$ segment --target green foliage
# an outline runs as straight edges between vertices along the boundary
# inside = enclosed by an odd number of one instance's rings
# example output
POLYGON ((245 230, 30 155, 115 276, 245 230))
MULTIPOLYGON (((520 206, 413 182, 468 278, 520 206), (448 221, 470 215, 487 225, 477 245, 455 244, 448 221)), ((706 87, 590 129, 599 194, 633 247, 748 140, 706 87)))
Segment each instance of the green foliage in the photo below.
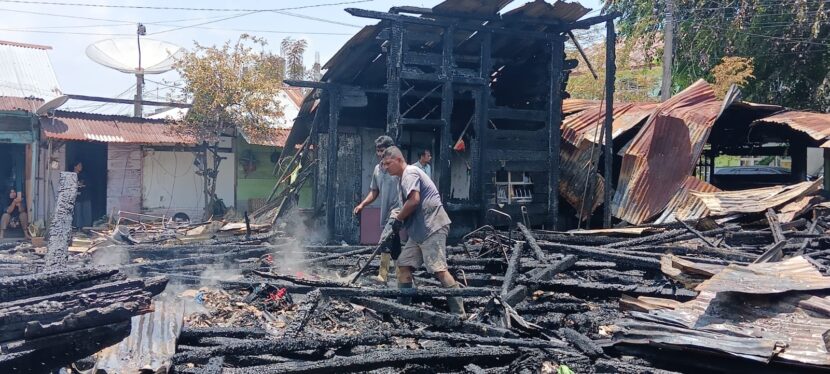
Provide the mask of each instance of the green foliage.
MULTIPOLYGON (((743 90, 748 100, 823 111, 830 111, 830 25, 828 19, 830 4, 825 0, 727 0, 718 2, 698 0, 675 0, 675 59, 673 67, 673 84, 675 93, 701 77, 713 81, 712 69, 726 57, 743 57, 752 59, 754 80, 750 80, 743 90)), ((619 32, 631 45, 648 46, 658 44, 662 36, 665 7, 665 1, 637 0, 606 0, 606 6, 623 14, 618 23, 619 32)), ((643 52, 658 58, 660 51, 644 50, 643 52)))

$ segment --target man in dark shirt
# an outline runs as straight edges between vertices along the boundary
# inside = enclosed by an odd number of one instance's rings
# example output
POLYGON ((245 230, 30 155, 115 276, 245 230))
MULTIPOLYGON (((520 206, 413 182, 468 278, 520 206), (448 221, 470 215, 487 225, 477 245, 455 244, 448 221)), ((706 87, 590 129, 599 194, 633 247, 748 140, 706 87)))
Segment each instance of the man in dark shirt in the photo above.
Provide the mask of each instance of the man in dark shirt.
POLYGON ((0 220, 0 238, 4 238, 5 232, 9 227, 14 228, 21 228, 27 240, 30 236, 28 229, 28 215, 23 198, 22 194, 11 188, 9 195, 10 203, 3 211, 2 217, 0 220))

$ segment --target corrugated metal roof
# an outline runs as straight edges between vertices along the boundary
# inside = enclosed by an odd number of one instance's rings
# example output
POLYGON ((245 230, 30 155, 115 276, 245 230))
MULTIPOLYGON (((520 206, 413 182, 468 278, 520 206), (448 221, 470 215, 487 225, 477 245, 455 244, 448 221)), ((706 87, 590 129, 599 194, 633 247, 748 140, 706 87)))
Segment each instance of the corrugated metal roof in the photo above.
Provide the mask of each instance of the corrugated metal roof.
POLYGON ((29 98, 19 97, 4 96, 0 96, 0 110, 5 111, 16 111, 20 110, 29 112, 34 113, 38 107, 40 107, 44 102, 42 99, 30 97, 29 98))
POLYGON ((830 139, 830 114, 799 111, 789 111, 780 113, 754 121, 751 126, 763 125, 766 124, 785 125, 795 130, 803 132, 810 136, 813 140, 824 142, 830 139))
POLYGON ((182 328, 185 306, 182 302, 155 300, 153 304, 153 313, 136 316, 131 319, 131 331, 129 336, 118 344, 107 348, 97 354, 97 369, 110 373, 136 373, 146 371, 156 373, 168 372, 171 366, 171 358, 176 351, 176 341, 182 328))
POLYGON ((823 276, 804 256, 798 256, 779 262, 760 263, 743 266, 731 264, 722 271, 716 274, 696 287, 696 291, 725 292, 737 292, 751 294, 773 294, 794 291, 810 291, 830 289, 830 277, 823 276))
POLYGON ((9 42, 0 42, 0 84, 0 95, 4 96, 27 97, 35 97, 48 100, 61 94, 61 90, 47 52, 48 47, 9 42))
POLYGON ((53 117, 41 117, 40 121, 43 133, 47 137, 52 139, 86 141, 151 144, 196 144, 195 139, 185 136, 172 134, 169 127, 164 120, 76 112, 62 111, 57 111, 53 117))
POLYGON ((674 222, 681 220, 685 221, 687 220, 698 219, 709 215, 709 211, 701 200, 692 195, 691 192, 719 192, 721 190, 714 186, 693 176, 688 176, 684 182, 680 190, 672 198, 667 205, 660 217, 653 223, 658 224, 674 222))
POLYGON ((787 186, 777 186, 753 189, 734 191, 708 192, 690 192, 706 206, 711 215, 718 216, 724 216, 739 213, 759 213, 782 205, 797 198, 819 190, 822 185, 822 178, 815 181, 809 181, 787 186))
POLYGON ((612 210, 615 216, 625 221, 635 224, 641 224, 658 214, 663 210, 682 186, 699 157, 712 126, 724 104, 716 99, 712 87, 703 80, 699 80, 688 88, 659 105, 642 129, 632 141, 624 154, 618 186, 612 204, 612 210))
POLYGON ((563 115, 567 115, 577 113, 590 108, 600 107, 600 101, 596 100, 576 99, 563 99, 562 109, 563 115))
POLYGON ((552 5, 544 1, 532 1, 518 8, 503 14, 503 19, 518 18, 543 19, 552 21, 573 22, 579 19, 588 13, 590 9, 583 7, 579 2, 569 2, 557 1, 552 5))
POLYGON ((446 0, 432 8, 437 13, 447 13, 456 14, 463 13, 480 16, 488 16, 496 14, 498 12, 514 0, 447 0, 446 0))
MULTIPOLYGON (((596 105, 566 118, 562 125, 562 136, 563 140, 560 152, 560 177, 559 192, 577 212, 577 217, 589 218, 591 213, 604 202, 604 179, 596 173, 597 169, 589 167, 592 162, 597 162, 602 151, 595 145, 600 139, 595 130, 601 130, 604 122, 605 110, 597 101, 596 105), (593 202, 583 204, 583 192, 586 198, 593 202), (586 182, 591 188, 586 192, 586 182), (581 209, 583 214, 578 214, 581 209)), ((612 138, 615 138, 630 130, 647 118, 656 105, 652 104, 616 104, 614 108, 614 119, 612 123, 612 138)))
POLYGON ((287 138, 291 131, 291 129, 277 128, 271 128, 263 130, 263 133, 258 135, 249 134, 240 127, 239 131, 247 143, 251 144, 264 146, 277 147, 281 148, 285 146, 287 138))
POLYGON ((663 309, 653 310, 647 313, 631 312, 632 320, 625 320, 617 324, 621 328, 614 340, 640 344, 661 343, 674 346, 679 349, 688 348, 719 351, 735 356, 767 362, 776 361, 820 366, 826 368, 830 366, 830 354, 823 337, 830 328, 830 319, 818 317, 805 311, 802 307, 803 301, 814 298, 809 292, 830 289, 830 277, 825 277, 803 257, 795 257, 783 262, 756 264, 745 266, 731 265, 697 287, 701 292, 695 299, 676 306, 674 310, 663 309), (776 295, 761 297, 757 295, 776 295))

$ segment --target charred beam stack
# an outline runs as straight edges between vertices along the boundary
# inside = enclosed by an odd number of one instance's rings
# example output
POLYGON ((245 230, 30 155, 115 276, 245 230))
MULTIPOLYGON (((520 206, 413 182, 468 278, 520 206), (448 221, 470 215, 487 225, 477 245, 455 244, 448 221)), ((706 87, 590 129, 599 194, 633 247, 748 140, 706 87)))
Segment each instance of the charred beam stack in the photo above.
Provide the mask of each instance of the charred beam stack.
POLYGON ((163 277, 139 279, 127 279, 118 269, 66 268, 61 270, 52 270, 28 275, 0 278, 0 372, 46 372, 88 356, 123 339, 130 333, 130 318, 151 311, 152 298, 164 290, 168 280, 163 277))

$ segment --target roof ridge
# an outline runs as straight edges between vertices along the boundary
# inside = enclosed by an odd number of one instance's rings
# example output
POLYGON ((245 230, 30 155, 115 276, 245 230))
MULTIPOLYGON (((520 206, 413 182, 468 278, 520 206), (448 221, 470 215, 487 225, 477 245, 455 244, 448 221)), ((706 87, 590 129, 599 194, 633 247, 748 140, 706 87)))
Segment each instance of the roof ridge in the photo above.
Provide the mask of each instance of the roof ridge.
POLYGON ((52 48, 51 46, 34 44, 18 42, 4 40, 0 40, 0 45, 14 46, 17 47, 37 49, 44 50, 51 50, 52 48))

